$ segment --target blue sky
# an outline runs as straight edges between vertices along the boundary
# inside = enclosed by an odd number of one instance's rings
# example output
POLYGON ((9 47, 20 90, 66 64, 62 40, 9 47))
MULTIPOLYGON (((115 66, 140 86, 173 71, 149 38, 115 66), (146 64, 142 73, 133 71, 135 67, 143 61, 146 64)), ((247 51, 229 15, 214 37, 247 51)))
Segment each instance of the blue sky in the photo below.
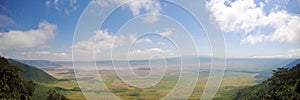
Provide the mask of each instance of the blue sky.
MULTIPOLYGON (((20 1, 14 0, 2 0, 0 3, 0 52, 2 56, 18 59, 41 59, 58 61, 61 60, 71 60, 72 54, 72 47, 78 51, 79 55, 83 55, 82 59, 84 60, 84 55, 88 55, 94 52, 94 48, 90 47, 95 46, 95 58, 99 60, 120 59, 127 59, 128 55, 132 59, 146 59, 156 54, 166 57, 187 56, 201 55, 208 56, 212 55, 210 44, 206 34, 200 25, 190 13, 188 9, 184 10, 182 7, 166 1, 150 0, 132 1, 118 8, 108 17, 103 25, 96 30, 84 31, 79 34, 74 35, 78 21, 88 6, 96 6, 95 11, 91 13, 97 16, 106 16, 97 9, 106 9, 113 5, 123 4, 127 0, 95 0, 91 1, 85 0, 37 0, 29 2, 25 0, 20 1), (113 57, 110 56, 113 52, 113 57), (73 38, 75 39, 73 45, 73 38)), ((300 6, 298 0, 209 0, 204 4, 207 11, 211 13, 211 21, 218 24, 223 33, 226 47, 226 56, 240 58, 300 58, 300 6)), ((94 22, 98 17, 92 17, 84 20, 94 22)), ((87 29, 91 26, 80 25, 87 29)), ((193 9, 199 9, 200 7, 194 6, 193 9)), ((198 3, 196 2, 186 1, 192 3, 198 3)))

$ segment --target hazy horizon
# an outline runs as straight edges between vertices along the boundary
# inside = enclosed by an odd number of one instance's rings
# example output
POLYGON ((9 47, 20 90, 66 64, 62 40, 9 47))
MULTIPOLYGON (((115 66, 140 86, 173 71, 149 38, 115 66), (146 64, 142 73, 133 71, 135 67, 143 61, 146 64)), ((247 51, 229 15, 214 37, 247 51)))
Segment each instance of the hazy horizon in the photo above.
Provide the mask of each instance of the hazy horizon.
MULTIPOLYGON (((0 7, 6 9, 0 9, 1 16, 0 21, 4 23, 0 25, 0 45, 0 54, 6 57, 16 59, 36 59, 58 61, 67 61, 72 60, 72 56, 81 56, 78 58, 84 60, 94 54, 97 60, 109 60, 112 52, 114 59, 126 59, 129 57, 137 59, 148 59, 156 53, 166 58, 180 56, 196 55, 219 56, 225 55, 229 58, 300 58, 300 44, 299 27, 300 19, 297 0, 291 0, 283 1, 279 0, 271 1, 257 1, 253 0, 245 1, 234 1, 228 2, 215 0, 209 1, 199 1, 199 5, 185 7, 181 7, 171 2, 157 0, 128 4, 114 10, 100 26, 101 18, 105 18, 106 15, 100 15, 84 9, 88 4, 96 10, 104 8, 108 8, 109 4, 113 6, 120 4, 125 1, 120 1, 116 0, 110 1, 95 0, 95 2, 70 0, 54 2, 55 1, 39 1, 28 3, 24 1, 15 2, 12 0, 0 2, 0 7), (209 21, 219 24, 214 27, 204 25, 209 21), (190 12, 186 9, 200 10, 196 12, 190 12), (214 35, 206 32, 212 32, 221 32, 214 35), (210 17, 206 21, 200 18, 210 17), (204 9, 205 14, 201 14, 201 9, 204 9), (198 13, 195 17, 190 13, 198 13), (197 19, 201 19, 200 26, 197 19), (215 36, 215 38, 210 37, 215 36), (224 52, 224 54, 219 53, 224 52)), ((109 14, 105 10, 102 14, 109 14)))

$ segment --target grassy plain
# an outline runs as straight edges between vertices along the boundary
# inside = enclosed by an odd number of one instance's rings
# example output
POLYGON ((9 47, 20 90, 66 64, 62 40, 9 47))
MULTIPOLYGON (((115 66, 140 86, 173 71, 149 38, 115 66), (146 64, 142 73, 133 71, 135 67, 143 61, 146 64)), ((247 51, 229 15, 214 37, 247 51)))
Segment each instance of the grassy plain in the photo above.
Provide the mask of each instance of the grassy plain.
MULTIPOLYGON (((127 100, 132 100, 132 99, 136 100, 141 99, 154 100, 159 99, 170 93, 176 83, 178 79, 178 75, 174 73, 167 73, 166 75, 156 86, 143 89, 128 85, 122 81, 118 78, 114 71, 108 70, 102 70, 104 71, 99 71, 108 89, 115 95, 122 99, 127 100)), ((49 88, 54 88, 57 90, 59 90, 70 99, 81 100, 85 99, 83 95, 79 89, 79 87, 75 79, 74 74, 71 67, 60 67, 55 69, 46 71, 48 73, 52 75, 56 78, 60 79, 60 81, 53 83, 40 83, 41 90, 36 91, 43 91, 49 88)), ((242 88, 247 86, 251 86, 256 84, 255 79, 256 74, 240 72, 225 72, 224 78, 218 91, 214 98, 215 99, 229 99, 232 94, 242 88)), ((199 74, 198 81, 194 90, 189 98, 189 99, 194 100, 199 99, 205 87, 207 80, 208 76, 207 74, 203 75, 199 74)), ((91 91, 87 94, 96 96, 98 92, 96 91, 91 91)), ((43 94, 38 94, 41 95, 43 94)))

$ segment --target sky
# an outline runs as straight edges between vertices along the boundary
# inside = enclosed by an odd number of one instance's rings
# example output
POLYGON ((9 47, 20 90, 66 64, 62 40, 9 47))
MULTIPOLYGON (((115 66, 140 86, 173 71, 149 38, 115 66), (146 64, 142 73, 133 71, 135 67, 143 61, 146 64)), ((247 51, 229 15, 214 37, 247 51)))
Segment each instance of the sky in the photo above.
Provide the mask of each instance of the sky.
MULTIPOLYGON (((203 5, 189 7, 184 7, 173 2, 164 0, 135 0, 127 2, 129 0, 37 0, 33 1, 21 0, 0 0, 0 54, 8 58, 34 60, 70 61, 74 55, 83 60, 92 55, 98 60, 112 60, 161 58, 177 57, 182 56, 213 56, 212 47, 206 31, 191 11, 195 9, 199 9, 203 6, 210 14, 209 21, 217 24, 216 28, 221 30, 224 39, 225 49, 224 49, 226 57, 235 58, 300 58, 300 0, 205 0, 203 5), (118 5, 112 12, 108 12, 112 5, 118 5)), ((188 3, 199 3, 194 1, 185 1, 188 3)))

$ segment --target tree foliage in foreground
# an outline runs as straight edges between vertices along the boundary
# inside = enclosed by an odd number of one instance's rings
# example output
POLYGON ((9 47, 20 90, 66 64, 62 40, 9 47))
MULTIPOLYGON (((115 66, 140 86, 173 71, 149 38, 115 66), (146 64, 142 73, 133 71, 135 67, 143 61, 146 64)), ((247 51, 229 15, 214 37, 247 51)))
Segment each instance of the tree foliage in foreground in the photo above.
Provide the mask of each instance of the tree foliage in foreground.
POLYGON ((253 100, 261 99, 274 100, 279 100, 277 99, 284 100, 300 100, 300 64, 299 64, 294 67, 290 69, 286 68, 278 68, 277 70, 273 70, 273 76, 267 80, 260 84, 250 87, 246 88, 241 90, 233 96, 234 99, 253 100))
POLYGON ((27 81, 19 74, 23 71, 21 69, 15 66, 11 66, 7 60, 6 58, 0 57, 0 96, 1 99, 16 100, 30 100, 33 95, 34 89, 35 91, 35 86, 36 84, 32 81, 27 81))

